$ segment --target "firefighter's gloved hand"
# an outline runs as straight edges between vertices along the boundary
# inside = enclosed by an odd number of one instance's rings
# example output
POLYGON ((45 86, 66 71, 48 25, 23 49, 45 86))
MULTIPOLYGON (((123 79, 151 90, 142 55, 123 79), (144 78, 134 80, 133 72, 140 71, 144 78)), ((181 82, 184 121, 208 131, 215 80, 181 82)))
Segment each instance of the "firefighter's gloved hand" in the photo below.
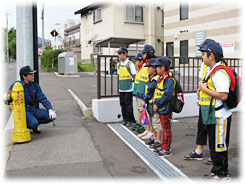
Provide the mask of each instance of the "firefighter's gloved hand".
POLYGON ((6 105, 8 105, 8 93, 3 93, 3 100, 6 105))
POLYGON ((54 120, 58 117, 57 116, 55 112, 55 110, 54 112, 51 108, 49 111, 49 119, 54 120))

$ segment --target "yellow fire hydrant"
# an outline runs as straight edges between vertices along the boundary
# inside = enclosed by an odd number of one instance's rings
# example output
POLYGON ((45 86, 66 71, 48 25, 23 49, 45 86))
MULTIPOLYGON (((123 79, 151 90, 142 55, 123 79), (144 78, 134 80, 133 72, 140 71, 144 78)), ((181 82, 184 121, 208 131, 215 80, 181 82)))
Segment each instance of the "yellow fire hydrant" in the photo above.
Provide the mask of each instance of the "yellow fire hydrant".
POLYGON ((13 102, 12 101, 14 113, 14 129, 12 133, 12 141, 15 143, 22 143, 31 141, 30 131, 27 127, 26 117, 25 104, 24 93, 24 89, 21 83, 20 82, 16 82, 13 87, 12 90, 12 95, 8 94, 8 99, 12 98, 13 102))

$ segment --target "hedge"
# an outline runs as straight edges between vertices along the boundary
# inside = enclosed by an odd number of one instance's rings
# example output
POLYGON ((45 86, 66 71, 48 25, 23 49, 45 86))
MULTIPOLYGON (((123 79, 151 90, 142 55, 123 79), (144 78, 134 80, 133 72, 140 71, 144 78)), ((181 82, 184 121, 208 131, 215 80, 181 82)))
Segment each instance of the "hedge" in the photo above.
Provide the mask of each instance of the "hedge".
POLYGON ((94 72, 96 67, 95 65, 87 64, 83 64, 79 62, 78 63, 78 72, 94 72))
POLYGON ((58 72, 58 55, 63 52, 65 52, 65 50, 61 49, 57 49, 59 50, 46 50, 42 53, 41 60, 41 66, 45 68, 47 72, 54 71, 58 72), (53 68, 52 65, 52 61, 53 63, 53 68))

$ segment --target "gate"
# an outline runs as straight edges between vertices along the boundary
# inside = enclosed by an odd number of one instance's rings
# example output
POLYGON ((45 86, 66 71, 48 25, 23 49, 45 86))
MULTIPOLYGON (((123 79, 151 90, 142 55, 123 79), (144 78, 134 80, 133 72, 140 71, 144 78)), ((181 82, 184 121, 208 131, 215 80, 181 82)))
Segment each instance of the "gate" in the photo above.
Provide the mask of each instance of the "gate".
MULTIPOLYGON (((97 99, 111 97, 119 97, 119 79, 117 73, 117 63, 119 60, 117 55, 98 55, 97 58, 97 99)), ((201 66, 202 58, 198 57, 169 57, 171 61, 171 68, 170 70, 179 81, 182 86, 184 93, 192 93, 197 91, 199 80, 199 71, 201 66)), ((242 59, 236 58, 226 58, 225 61, 227 62, 228 66, 233 67, 236 72, 242 77, 242 59)), ((136 56, 128 56, 129 60, 136 56)))

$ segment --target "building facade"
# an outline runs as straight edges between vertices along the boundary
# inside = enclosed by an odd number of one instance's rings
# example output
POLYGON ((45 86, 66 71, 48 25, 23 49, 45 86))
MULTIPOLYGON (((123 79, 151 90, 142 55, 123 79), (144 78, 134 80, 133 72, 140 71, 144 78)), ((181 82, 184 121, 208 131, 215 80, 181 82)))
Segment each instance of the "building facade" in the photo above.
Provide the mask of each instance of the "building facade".
MULTIPOLYGON (((117 54, 118 47, 113 48, 113 44, 101 48, 97 43, 108 38, 116 38, 118 41, 120 38, 123 44, 123 40, 129 39, 136 39, 140 40, 136 43, 129 45, 129 54, 134 55, 141 50, 145 44, 149 44, 153 45, 156 49, 156 55, 162 55, 163 38, 162 15, 161 7, 154 4, 136 3, 138 4, 122 3, 116 3, 118 4, 110 3, 95 3, 80 10, 74 13, 81 15, 81 46, 82 52, 81 56, 83 61, 90 60, 92 55, 100 53, 105 55, 109 54, 113 55, 117 54)), ((122 44, 121 47, 122 46, 126 46, 122 44)))
POLYGON ((52 46, 53 50, 60 49, 70 49, 68 48, 67 48, 67 44, 72 41, 76 39, 80 39, 80 33, 77 32, 80 32, 80 29, 74 31, 74 28, 80 27, 80 23, 79 23, 76 21, 71 19, 67 19, 62 23, 57 23, 52 26, 52 30, 51 32, 55 31, 57 34, 57 36, 53 36, 51 40, 51 48, 52 46))
POLYGON ((209 38, 213 39, 220 43, 223 49, 225 58, 241 58, 242 43, 241 45, 242 31, 242 21, 241 23, 242 13, 241 8, 239 4, 233 3, 234 4, 222 2, 207 3, 203 3, 196 1, 192 1, 188 3, 180 3, 176 1, 172 1, 174 2, 164 4, 164 45, 165 55, 170 56, 174 56, 201 57, 200 53, 197 49, 196 45, 200 44, 204 39, 209 38))
POLYGON ((74 52, 78 55, 77 56, 79 62, 81 59, 81 49, 80 28, 80 24, 81 23, 77 24, 64 30, 64 48, 65 50, 74 52))
POLYGON ((91 60, 91 55, 98 54, 108 54, 115 55, 117 50, 108 43, 108 46, 100 48, 98 43, 109 38, 134 38, 143 40, 137 43, 139 48, 136 50, 136 44, 129 44, 129 50, 130 54, 134 55, 142 49, 143 45, 150 44, 154 46, 156 50, 156 55, 194 57, 200 57, 201 55, 196 46, 202 42, 207 38, 213 39, 221 43, 223 48, 225 57, 234 58, 241 57, 241 35, 242 37, 241 20, 242 14, 240 4, 230 4, 218 2, 211 4, 204 3, 196 1, 192 1, 187 3, 176 1, 169 1, 157 3, 139 3, 135 4, 131 3, 94 3, 74 13, 81 15, 81 47, 82 53, 81 55, 82 61, 91 60))

